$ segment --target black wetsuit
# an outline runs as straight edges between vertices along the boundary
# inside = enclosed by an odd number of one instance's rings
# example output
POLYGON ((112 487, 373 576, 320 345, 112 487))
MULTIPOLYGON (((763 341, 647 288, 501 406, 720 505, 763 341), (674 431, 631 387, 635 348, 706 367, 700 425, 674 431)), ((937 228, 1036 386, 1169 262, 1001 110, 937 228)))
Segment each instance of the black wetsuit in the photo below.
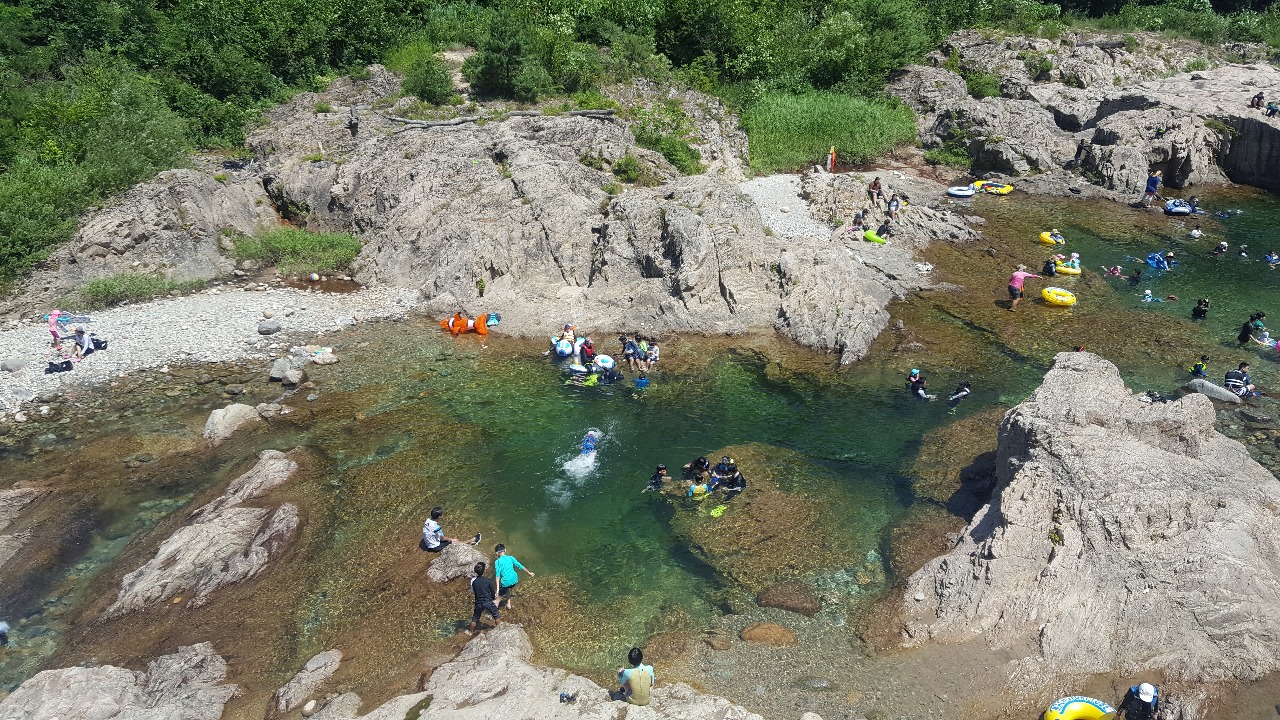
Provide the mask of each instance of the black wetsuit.
POLYGON ((1056 263, 1055 259, 1048 259, 1045 263, 1042 269, 1042 274, 1049 276, 1057 276, 1056 263))
POLYGON ((655 472, 651 477, 649 482, 648 489, 654 491, 661 491, 664 483, 669 476, 664 475, 660 472, 655 472))

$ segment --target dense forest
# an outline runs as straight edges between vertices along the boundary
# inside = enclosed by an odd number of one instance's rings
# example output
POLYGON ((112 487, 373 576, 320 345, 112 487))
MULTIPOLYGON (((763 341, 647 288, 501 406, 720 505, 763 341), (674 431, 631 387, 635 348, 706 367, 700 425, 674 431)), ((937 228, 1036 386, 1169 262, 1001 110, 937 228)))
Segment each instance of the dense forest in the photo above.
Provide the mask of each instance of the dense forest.
POLYGON ((982 27, 1052 37, 1077 24, 1118 31, 1159 30, 1209 42, 1248 41, 1280 46, 1280 6, 1241 0, 1173 0, 1160 4, 1092 0, 797 0, 143 0, 11 0, 0 8, 0 281, 20 276, 74 230, 76 215, 102 198, 160 170, 181 165, 192 148, 236 150, 260 109, 299 90, 317 89, 338 74, 358 74, 370 62, 386 62, 407 76, 406 90, 432 103, 452 100, 438 50, 462 44, 480 49, 463 70, 480 93, 528 102, 559 94, 587 93, 602 83, 642 76, 672 81, 721 95, 742 114, 749 133, 769 134, 772 115, 803 107, 805 115, 855 123, 888 121, 884 134, 910 133, 910 115, 879 98, 887 74, 938 46, 948 33, 962 27, 982 27))

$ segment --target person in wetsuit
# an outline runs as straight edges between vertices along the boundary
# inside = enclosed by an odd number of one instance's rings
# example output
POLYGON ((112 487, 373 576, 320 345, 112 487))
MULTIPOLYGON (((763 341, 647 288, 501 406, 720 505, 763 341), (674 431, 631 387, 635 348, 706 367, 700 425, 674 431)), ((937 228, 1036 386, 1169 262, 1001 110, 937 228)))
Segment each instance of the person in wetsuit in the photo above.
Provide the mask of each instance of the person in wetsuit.
POLYGON ((1057 276, 1057 263, 1058 261, 1056 256, 1050 256, 1043 265, 1041 273, 1046 276, 1057 276))
POLYGON ((731 497, 746 490, 747 484, 744 476, 741 472, 736 464, 731 462, 728 468, 730 474, 718 484, 720 487, 728 492, 727 497, 731 497))
POLYGON ((649 491, 661 492, 666 481, 670 478, 665 463, 657 465, 655 473, 651 475, 648 486, 644 490, 649 491))
POLYGON ((1202 320, 1206 318, 1210 307, 1210 302, 1208 298, 1200 298, 1192 311, 1192 318, 1196 320, 1202 320))

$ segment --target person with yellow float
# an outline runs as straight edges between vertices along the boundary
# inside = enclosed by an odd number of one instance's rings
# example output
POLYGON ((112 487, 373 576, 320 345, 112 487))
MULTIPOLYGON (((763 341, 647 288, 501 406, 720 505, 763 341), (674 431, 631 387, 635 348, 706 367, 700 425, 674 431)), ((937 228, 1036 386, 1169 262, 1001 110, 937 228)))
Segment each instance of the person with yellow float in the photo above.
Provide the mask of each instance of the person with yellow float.
POLYGON ((1043 714, 1043 720, 1110 720, 1122 718, 1126 720, 1159 720, 1159 694, 1157 688, 1149 683, 1142 683, 1129 688, 1118 707, 1114 707, 1099 699, 1082 696, 1064 697, 1054 702, 1043 714))

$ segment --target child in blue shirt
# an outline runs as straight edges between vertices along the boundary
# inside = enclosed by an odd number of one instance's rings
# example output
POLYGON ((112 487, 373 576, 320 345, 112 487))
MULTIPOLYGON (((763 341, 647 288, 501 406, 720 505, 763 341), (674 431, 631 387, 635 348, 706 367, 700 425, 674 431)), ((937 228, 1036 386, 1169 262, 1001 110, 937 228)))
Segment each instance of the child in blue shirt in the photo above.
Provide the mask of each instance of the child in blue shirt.
POLYGON ((512 609, 511 600, 511 591, 518 582, 517 569, 525 571, 531 577, 535 577, 534 573, 526 568, 514 557, 506 554, 505 544, 497 544, 494 549, 497 556, 494 562, 494 570, 498 585, 498 605, 500 609, 504 601, 508 609, 512 609))

